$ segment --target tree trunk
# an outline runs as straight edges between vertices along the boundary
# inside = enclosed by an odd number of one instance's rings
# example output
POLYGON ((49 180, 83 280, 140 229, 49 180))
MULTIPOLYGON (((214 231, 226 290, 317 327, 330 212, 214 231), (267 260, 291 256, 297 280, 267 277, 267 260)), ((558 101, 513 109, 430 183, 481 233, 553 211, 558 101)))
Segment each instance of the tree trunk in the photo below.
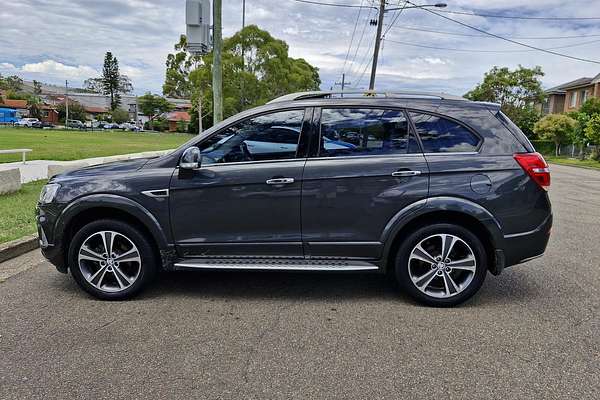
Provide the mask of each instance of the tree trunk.
POLYGON ((559 156, 559 152, 560 144, 557 142, 555 142, 555 155, 558 157, 559 156))

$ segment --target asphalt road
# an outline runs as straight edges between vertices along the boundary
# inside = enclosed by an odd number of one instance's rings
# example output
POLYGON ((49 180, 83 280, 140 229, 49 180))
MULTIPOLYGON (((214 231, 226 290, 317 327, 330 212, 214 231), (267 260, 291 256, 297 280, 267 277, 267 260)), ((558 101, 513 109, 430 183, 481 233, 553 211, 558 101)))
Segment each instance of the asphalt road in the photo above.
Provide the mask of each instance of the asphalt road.
POLYGON ((134 301, 120 303, 96 301, 80 291, 69 277, 58 273, 35 252, 4 267, 33 266, 0 284, 0 399, 153 398, 360 399, 472 398, 515 399, 534 398, 599 399, 600 393, 600 172, 552 165, 553 181, 551 192, 556 220, 546 256, 505 271, 499 278, 489 275, 479 295, 464 305, 450 310, 421 307, 399 294, 382 276, 272 273, 171 273, 134 301))

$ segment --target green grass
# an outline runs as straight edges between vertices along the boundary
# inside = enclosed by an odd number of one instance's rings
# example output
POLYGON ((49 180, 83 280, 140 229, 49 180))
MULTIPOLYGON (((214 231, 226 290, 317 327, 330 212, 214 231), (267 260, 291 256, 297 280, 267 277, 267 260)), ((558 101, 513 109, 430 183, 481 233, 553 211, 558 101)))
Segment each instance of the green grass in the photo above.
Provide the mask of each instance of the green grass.
MULTIPOLYGON (((191 138, 189 134, 141 133, 115 131, 100 131, 94 132, 32 129, 28 128, 0 128, 0 149, 9 149, 28 148, 34 150, 27 154, 27 160, 33 160, 42 159, 67 161, 88 158, 176 148, 191 138)), ((18 161, 22 158, 20 154, 0 155, 0 163, 18 161)))
POLYGON ((21 190, 15 193, 0 195, 0 227, 0 243, 3 243, 36 233, 35 214, 35 208, 42 186, 45 184, 46 180, 37 181, 23 184, 21 190))
POLYGON ((593 160, 588 159, 584 160, 574 159, 563 156, 555 157, 557 156, 544 156, 547 162, 556 164, 573 166, 580 167, 592 168, 596 169, 600 169, 600 162, 593 160))

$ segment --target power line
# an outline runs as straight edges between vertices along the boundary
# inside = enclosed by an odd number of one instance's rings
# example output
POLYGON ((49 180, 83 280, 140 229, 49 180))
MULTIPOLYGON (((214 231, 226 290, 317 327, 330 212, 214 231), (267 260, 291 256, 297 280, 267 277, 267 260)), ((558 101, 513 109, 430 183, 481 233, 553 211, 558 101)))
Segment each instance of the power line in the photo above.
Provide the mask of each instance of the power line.
POLYGON ((332 3, 327 3, 314 1, 306 0, 293 0, 297 2, 310 4, 322 6, 343 7, 346 8, 376 8, 373 6, 353 5, 344 4, 332 3))
MULTIPOLYGON (((489 18, 515 19, 526 20, 547 20, 551 21, 590 20, 600 20, 600 17, 548 17, 526 16, 491 14, 475 12, 470 12, 450 10, 439 10, 438 12, 442 13, 471 16, 477 16, 489 18)), ((326 3, 308 0, 295 0, 293 1, 323 6, 329 6, 349 8, 377 8, 374 6, 368 6, 332 3, 326 3)))
MULTIPOLYGON (((401 26, 397 25, 392 28, 407 30, 449 35, 456 36, 473 37, 490 38, 489 35, 472 34, 456 32, 445 31, 430 29, 422 27, 408 26, 401 26)), ((506 36, 504 37, 514 39, 537 40, 567 39, 575 38, 600 37, 600 34, 590 34, 588 35, 578 35, 556 36, 506 36)))
MULTIPOLYGON (((348 48, 342 69, 342 75, 343 73, 344 75, 346 66, 352 46, 354 39, 354 38, 358 24, 359 19, 362 12, 362 7, 358 11, 353 30, 348 48)), ((364 1, 365 0, 361 0, 361 7, 363 3, 364 1)))
MULTIPOLYGON (((505 41, 525 47, 543 52, 550 54, 579 61, 587 62, 589 63, 600 64, 600 61, 599 61, 572 56, 566 54, 560 53, 550 50, 543 49, 535 46, 530 45, 510 39, 503 37, 499 35, 488 32, 484 30, 465 23, 446 16, 434 11, 427 8, 419 8, 425 11, 433 14, 445 19, 487 35, 492 36, 505 41)), ((409 1, 409 3, 414 5, 415 4, 409 1)))
MULTIPOLYGON (((355 67, 354 63, 356 60, 358 53, 359 50, 363 40, 365 31, 370 22, 371 15, 373 11, 374 10, 370 9, 366 19, 365 24, 363 27, 360 38, 359 40, 355 51, 351 62, 350 63, 350 74, 353 74, 353 71, 355 67)), ((358 68, 362 65, 362 61, 361 63, 358 68)))
MULTIPOLYGON (((426 48, 439 50, 458 51, 476 53, 514 53, 531 52, 537 50, 493 50, 475 49, 453 48, 441 47, 435 46, 425 45, 402 41, 398 41, 390 39, 386 39, 390 42, 398 44, 416 47, 426 48)), ((545 50, 551 50, 558 49, 575 47, 600 42, 600 39, 596 40, 580 43, 544 49, 545 50)))
POLYGON ((580 20, 600 20, 600 17, 544 17, 526 16, 504 15, 498 15, 482 13, 470 12, 457 11, 449 10, 441 10, 437 12, 444 13, 461 15, 474 16, 479 16, 489 18, 517 19, 526 20, 544 20, 557 21, 580 20))
MULTIPOLYGON (((401 7, 399 11, 394 17, 394 18, 385 31, 382 36, 382 37, 386 37, 385 36, 394 25, 404 10, 408 2, 409 1, 404 1, 404 3, 402 7, 401 7)), ((399 1, 398 4, 400 3, 399 1)))

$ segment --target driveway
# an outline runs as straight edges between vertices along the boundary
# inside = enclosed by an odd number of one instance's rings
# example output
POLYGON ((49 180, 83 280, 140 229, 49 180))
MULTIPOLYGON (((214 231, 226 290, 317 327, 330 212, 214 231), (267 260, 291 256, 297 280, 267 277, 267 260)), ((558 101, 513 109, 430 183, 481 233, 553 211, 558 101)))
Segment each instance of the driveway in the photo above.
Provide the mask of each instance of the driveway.
POLYGON ((169 273, 138 299, 122 303, 95 301, 78 289, 70 278, 57 272, 35 252, 9 262, 0 269, 30 267, 0 284, 0 399, 146 398, 363 399, 471 398, 518 399, 531 398, 598 399, 600 391, 600 172, 553 165, 551 194, 555 216, 552 238, 546 256, 504 271, 500 277, 489 276, 479 294, 461 307, 446 310, 422 307, 396 292, 383 276, 241 272, 169 273))

